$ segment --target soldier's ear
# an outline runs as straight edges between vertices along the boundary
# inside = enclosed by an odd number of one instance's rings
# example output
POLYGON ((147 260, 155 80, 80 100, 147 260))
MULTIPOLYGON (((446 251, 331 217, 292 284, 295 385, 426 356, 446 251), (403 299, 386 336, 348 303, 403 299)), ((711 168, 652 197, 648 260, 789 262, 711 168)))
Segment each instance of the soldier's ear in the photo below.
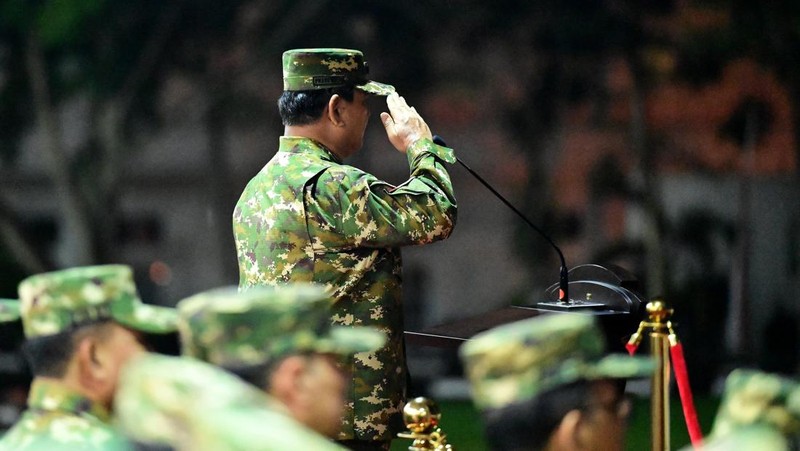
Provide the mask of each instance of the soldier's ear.
POLYGON ((330 121, 331 124, 337 127, 341 127, 345 125, 343 117, 343 110, 346 106, 342 98, 337 94, 333 94, 329 100, 327 105, 327 109, 325 113, 327 114, 326 118, 330 121))
POLYGON ((98 353, 98 344, 96 339, 90 334, 79 339, 75 349, 75 359, 78 379, 81 385, 88 388, 94 388, 99 380, 99 373, 102 369, 98 353))
POLYGON ((581 435, 581 425, 583 418, 583 414, 579 409, 575 409, 568 412, 563 418, 551 435, 550 441, 559 445, 555 449, 581 449, 583 445, 581 435))
POLYGON ((302 391, 303 377, 306 367, 305 359, 301 356, 290 356, 283 359, 273 371, 270 383, 270 390, 271 394, 282 401, 287 405, 293 403, 296 398, 298 393, 302 391))

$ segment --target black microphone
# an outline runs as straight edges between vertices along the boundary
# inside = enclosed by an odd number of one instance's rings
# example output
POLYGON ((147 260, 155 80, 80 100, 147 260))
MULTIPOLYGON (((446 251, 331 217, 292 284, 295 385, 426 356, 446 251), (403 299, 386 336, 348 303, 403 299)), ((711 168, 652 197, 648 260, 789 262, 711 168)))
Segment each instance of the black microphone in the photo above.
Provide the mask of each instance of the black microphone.
MULTIPOLYGON (((492 193, 536 231, 554 248, 559 257, 561 266, 560 269, 558 302, 566 304, 570 301, 568 290, 568 269, 562 252, 559 248, 547 234, 537 226, 500 194, 479 175, 462 161, 460 158, 456 157, 456 161, 460 164, 488 189, 492 193)), ((447 146, 444 140, 439 135, 433 135, 433 142, 438 145, 443 146, 447 146)))

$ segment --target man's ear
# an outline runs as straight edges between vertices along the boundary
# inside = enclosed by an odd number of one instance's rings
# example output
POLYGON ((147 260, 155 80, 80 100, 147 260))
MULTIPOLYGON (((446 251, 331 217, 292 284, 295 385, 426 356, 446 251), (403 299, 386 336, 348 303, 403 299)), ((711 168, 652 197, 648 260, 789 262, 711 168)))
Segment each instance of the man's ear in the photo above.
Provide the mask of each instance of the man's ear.
POLYGON ((93 336, 89 335, 81 338, 77 344, 75 354, 77 366, 77 374, 79 382, 83 387, 92 390, 97 388, 103 379, 105 368, 101 361, 97 340, 93 336))
POLYGON ((581 449, 584 443, 580 434, 580 426, 583 418, 583 414, 579 409, 575 409, 568 412, 556 428, 551 436, 551 441, 558 445, 555 449, 581 449))
POLYGON ((345 107, 343 99, 337 94, 333 94, 329 100, 327 105, 326 116, 329 121, 336 127, 341 127, 345 124, 342 112, 342 109, 345 107))
POLYGON ((302 377, 306 369, 306 362, 304 358, 300 356, 290 356, 283 359, 274 370, 271 377, 270 386, 270 390, 271 394, 289 406, 293 403, 302 392, 304 381, 302 377))

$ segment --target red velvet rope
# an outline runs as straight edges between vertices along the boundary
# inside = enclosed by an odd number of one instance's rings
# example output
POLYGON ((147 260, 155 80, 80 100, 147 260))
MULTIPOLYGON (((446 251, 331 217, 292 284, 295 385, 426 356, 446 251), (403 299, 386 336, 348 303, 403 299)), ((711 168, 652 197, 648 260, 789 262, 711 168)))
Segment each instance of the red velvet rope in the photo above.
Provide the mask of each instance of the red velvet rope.
MULTIPOLYGON (((697 449, 701 448, 703 438, 701 429, 698 421, 688 377, 688 373, 685 361, 682 344, 678 342, 674 335, 670 335, 670 351, 673 371, 674 371, 679 392, 685 421, 692 445, 697 449)), ((637 350, 639 345, 639 334, 638 332, 631 337, 625 347, 629 354, 633 356, 637 350)))
POLYGON ((685 420, 692 445, 696 448, 701 447, 703 438, 697 415, 689 382, 687 369, 684 356, 682 344, 678 342, 670 347, 670 351, 672 363, 681 400, 685 420))

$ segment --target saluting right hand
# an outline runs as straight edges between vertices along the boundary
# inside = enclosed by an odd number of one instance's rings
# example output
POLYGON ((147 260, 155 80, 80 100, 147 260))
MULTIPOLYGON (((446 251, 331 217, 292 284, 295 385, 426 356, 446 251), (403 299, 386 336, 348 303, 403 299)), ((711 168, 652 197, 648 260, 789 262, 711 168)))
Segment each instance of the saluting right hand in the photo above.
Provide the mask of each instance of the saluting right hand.
POLYGON ((380 116, 389 140, 396 149, 403 153, 413 144, 420 139, 425 138, 432 139, 432 133, 422 117, 417 112, 415 108, 409 106, 403 97, 396 93, 393 93, 387 96, 387 105, 389 109, 389 113, 383 111, 380 116))

